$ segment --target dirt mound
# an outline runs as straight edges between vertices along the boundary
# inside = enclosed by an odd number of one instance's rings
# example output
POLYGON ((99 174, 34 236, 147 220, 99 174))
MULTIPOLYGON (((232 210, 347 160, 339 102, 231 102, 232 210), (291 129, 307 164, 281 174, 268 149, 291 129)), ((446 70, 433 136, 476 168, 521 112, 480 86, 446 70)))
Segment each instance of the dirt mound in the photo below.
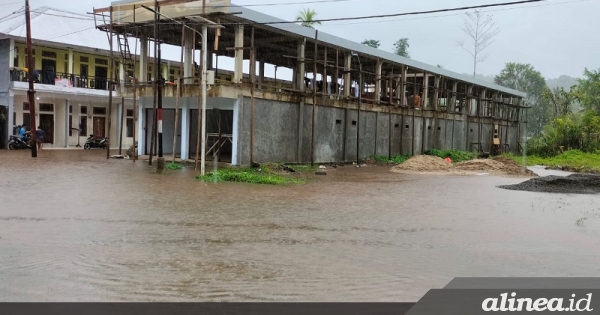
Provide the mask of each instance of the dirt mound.
POLYGON ((413 157, 405 162, 394 167, 392 171, 415 171, 417 172, 444 173, 460 175, 470 175, 482 173, 486 173, 496 175, 523 176, 530 177, 538 177, 535 173, 522 166, 513 160, 506 158, 482 159, 478 159, 451 164, 438 157, 422 155, 413 157))
POLYGON ((420 155, 412 157, 405 162, 401 164, 394 166, 392 170, 399 171, 407 171, 430 172, 446 172, 451 171, 452 165, 441 158, 433 156, 420 155))
POLYGON ((497 186, 504 189, 526 191, 556 193, 579 194, 595 194, 600 193, 600 176, 591 174, 573 174, 565 177, 559 176, 549 176, 531 179, 519 184, 513 185, 497 186))

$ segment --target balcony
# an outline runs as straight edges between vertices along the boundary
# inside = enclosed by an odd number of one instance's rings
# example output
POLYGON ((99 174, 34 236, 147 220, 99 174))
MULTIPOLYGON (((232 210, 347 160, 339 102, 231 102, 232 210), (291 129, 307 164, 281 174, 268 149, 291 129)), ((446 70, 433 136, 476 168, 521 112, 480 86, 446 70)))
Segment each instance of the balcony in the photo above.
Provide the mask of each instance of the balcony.
MULTIPOLYGON (((49 70, 43 71, 34 70, 34 81, 36 84, 49 85, 71 88, 79 88, 108 91, 109 89, 108 79, 104 77, 84 76, 76 74, 59 73, 49 70)), ((20 68, 10 68, 10 80, 14 82, 28 82, 28 73, 26 69, 20 68)))

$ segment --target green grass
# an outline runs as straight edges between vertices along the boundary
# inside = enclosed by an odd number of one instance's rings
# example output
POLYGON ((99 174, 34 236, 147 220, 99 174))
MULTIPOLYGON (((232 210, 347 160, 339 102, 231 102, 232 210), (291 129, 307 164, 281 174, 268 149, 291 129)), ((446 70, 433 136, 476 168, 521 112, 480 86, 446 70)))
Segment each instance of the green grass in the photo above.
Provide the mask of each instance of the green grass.
POLYGON ((379 163, 392 164, 399 164, 403 163, 411 157, 407 155, 404 155, 392 156, 391 159, 387 156, 379 155, 374 155, 376 156, 372 156, 369 158, 379 163))
POLYGON ((223 169, 211 172, 210 172, 203 176, 196 177, 196 179, 206 182, 226 182, 249 183, 271 185, 301 184, 306 182, 302 179, 292 178, 288 176, 269 173, 270 172, 260 172, 255 169, 223 169))
POLYGON ((183 169, 183 166, 180 164, 173 163, 169 163, 167 166, 167 169, 172 170, 179 170, 183 169))
MULTIPOLYGON (((569 171, 578 172, 585 172, 600 173, 600 153, 587 153, 577 150, 570 150, 556 156, 545 158, 537 156, 526 156, 526 162, 528 166, 537 165, 542 165, 552 167, 560 166, 569 171)), ((520 163, 521 163, 524 157, 510 154, 503 155, 510 158, 511 158, 520 163)))
POLYGON ((442 158, 447 158, 447 157, 451 158, 453 163, 455 163, 472 160, 477 158, 477 154, 473 152, 464 151, 456 150, 444 150, 430 149, 423 154, 427 155, 436 156, 442 158))

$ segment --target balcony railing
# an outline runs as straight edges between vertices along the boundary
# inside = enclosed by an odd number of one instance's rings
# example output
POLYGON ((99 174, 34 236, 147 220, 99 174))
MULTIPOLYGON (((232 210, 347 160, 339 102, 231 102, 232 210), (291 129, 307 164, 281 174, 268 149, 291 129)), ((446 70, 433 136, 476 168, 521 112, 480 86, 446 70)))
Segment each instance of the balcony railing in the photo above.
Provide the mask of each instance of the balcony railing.
MULTIPOLYGON (((49 71, 34 71, 34 83, 59 86, 103 90, 109 90, 108 83, 108 79, 104 77, 90 76, 84 76, 76 74, 60 73, 49 71)), ((18 68, 10 68, 10 77, 11 81, 28 82, 28 75, 26 70, 18 68)))

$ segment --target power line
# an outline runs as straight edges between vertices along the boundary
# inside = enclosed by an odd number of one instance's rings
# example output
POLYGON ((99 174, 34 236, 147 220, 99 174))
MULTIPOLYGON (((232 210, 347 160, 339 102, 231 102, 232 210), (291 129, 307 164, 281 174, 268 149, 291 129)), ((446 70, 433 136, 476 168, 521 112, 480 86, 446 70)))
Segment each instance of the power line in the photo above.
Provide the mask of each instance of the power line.
MULTIPOLYGON (((460 16, 464 13, 456 13, 452 14, 438 15, 426 17, 407 18, 375 21, 368 21, 349 23, 337 23, 327 24, 327 26, 334 26, 355 25, 360 24, 379 23, 383 23, 400 21, 417 20, 422 19, 439 18, 455 16, 460 16)), ((496 12, 512 10, 519 9, 525 9, 545 6, 558 5, 568 4, 580 2, 593 1, 591 0, 573 0, 575 1, 570 1, 555 3, 551 3, 535 5, 519 7, 498 9, 486 10, 480 11, 483 13, 492 12, 496 12)))
MULTIPOLYGON (((321 19, 314 20, 311 22, 327 22, 336 21, 357 20, 381 18, 415 15, 419 15, 437 13, 457 11, 462 11, 466 10, 484 8, 516 5, 530 3, 550 1, 551 0, 524 0, 522 1, 509 2, 481 5, 452 8, 433 10, 398 13, 393 14, 377 15, 352 17, 321 19)), ((274 21, 272 22, 261 22, 241 23, 246 25, 262 25, 285 24, 291 24, 298 23, 298 21, 274 21)), ((222 25, 239 25, 240 23, 219 23, 222 25)))

